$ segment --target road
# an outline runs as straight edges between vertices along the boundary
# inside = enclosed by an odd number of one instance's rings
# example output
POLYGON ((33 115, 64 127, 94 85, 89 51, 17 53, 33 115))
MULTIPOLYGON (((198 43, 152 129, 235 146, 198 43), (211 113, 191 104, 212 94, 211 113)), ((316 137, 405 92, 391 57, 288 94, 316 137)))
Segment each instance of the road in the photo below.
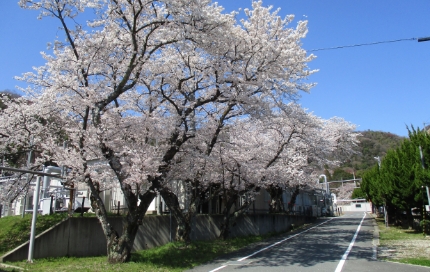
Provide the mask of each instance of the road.
POLYGON ((319 218, 312 226, 281 237, 277 237, 254 245, 204 265, 194 268, 190 272, 210 271, 215 272, 241 271, 252 272, 263 271, 268 272, 283 271, 306 272, 324 271, 345 272, 367 271, 390 272, 413 272, 430 271, 429 267, 425 267, 378 261, 374 241, 375 223, 372 217, 362 212, 348 213, 340 217, 328 218, 319 218))

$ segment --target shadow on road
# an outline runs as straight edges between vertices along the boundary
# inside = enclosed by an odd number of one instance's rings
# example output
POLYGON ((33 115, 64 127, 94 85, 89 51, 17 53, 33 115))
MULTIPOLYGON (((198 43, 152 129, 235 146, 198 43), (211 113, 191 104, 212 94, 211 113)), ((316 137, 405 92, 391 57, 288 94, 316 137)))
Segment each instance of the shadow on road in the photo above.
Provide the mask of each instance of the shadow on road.
MULTIPOLYGON (((322 225, 307 231, 301 230, 295 233, 302 233, 284 242, 254 256, 249 264, 253 266, 276 267, 288 266, 311 267, 317 264, 331 262, 338 263, 351 241, 355 233, 360 222, 358 218, 342 217, 331 219, 319 219, 313 226, 320 224, 325 221, 328 221, 322 225)), ((361 241, 372 241, 373 237, 373 218, 365 218, 362 225, 362 229, 357 238, 354 248, 354 252, 350 254, 349 259, 366 259, 372 262, 372 250, 371 246, 361 246, 357 244, 361 241), (365 226, 372 227, 365 230, 365 226)), ((289 236, 285 234, 285 237, 279 237, 265 241, 265 243, 257 245, 235 254, 230 260, 237 258, 244 257, 273 243, 289 236)), ((244 269, 248 266, 237 266, 234 270, 244 269)), ((288 235, 291 237, 294 233, 288 235)))

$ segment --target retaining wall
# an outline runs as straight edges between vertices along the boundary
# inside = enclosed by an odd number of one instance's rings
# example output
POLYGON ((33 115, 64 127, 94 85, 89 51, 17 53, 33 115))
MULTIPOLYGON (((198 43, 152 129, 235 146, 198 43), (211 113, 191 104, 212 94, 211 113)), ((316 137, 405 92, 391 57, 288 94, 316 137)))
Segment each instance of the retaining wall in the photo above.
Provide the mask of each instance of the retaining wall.
MULTIPOLYGON (((86 217, 80 218, 77 217, 68 219, 47 230, 36 237, 34 247, 34 259, 53 257, 73 256, 77 257, 106 255, 106 240, 99 222, 97 218, 90 218, 86 217)), ((263 214, 258 214, 254 215, 245 215, 237 219, 236 224, 231 230, 230 236, 234 237, 252 235, 260 235, 275 232, 283 232, 289 230, 292 224, 299 226, 314 219, 312 217, 298 216, 263 214)), ((176 220, 168 215, 160 216, 149 215, 145 217, 141 226, 140 226, 134 242, 133 250, 141 250, 163 245, 175 239, 175 233, 177 225, 176 220)), ((192 230, 191 240, 211 240, 217 238, 220 233, 220 227, 223 219, 222 215, 197 215, 192 230)), ((0 257, 0 261, 19 261, 28 259, 28 249, 29 245, 28 242, 0 257)), ((119 233, 122 231, 122 219, 119 217, 108 218, 110 223, 119 233)))

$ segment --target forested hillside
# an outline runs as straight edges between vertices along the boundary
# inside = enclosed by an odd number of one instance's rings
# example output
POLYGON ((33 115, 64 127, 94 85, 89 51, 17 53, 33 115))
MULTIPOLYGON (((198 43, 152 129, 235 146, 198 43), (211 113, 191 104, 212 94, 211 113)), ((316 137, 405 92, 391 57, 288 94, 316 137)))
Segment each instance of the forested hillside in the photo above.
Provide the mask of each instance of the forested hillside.
POLYGON ((357 149, 361 154, 356 156, 348 163, 344 166, 350 166, 357 170, 366 170, 375 165, 376 161, 375 157, 379 157, 381 158, 387 154, 387 150, 395 148, 399 146, 401 142, 404 138, 388 132, 374 131, 367 131, 361 132, 362 136, 359 138, 360 142, 357 149))
POLYGON ((389 149, 393 149, 399 146, 401 142, 404 138, 389 132, 373 131, 368 130, 361 132, 362 136, 359 137, 360 142, 355 150, 360 153, 354 156, 348 161, 344 163, 338 169, 326 169, 325 173, 329 180, 341 180, 350 179, 354 177, 361 177, 362 172, 374 166, 378 162, 374 157, 379 157, 382 159, 386 154, 389 149))

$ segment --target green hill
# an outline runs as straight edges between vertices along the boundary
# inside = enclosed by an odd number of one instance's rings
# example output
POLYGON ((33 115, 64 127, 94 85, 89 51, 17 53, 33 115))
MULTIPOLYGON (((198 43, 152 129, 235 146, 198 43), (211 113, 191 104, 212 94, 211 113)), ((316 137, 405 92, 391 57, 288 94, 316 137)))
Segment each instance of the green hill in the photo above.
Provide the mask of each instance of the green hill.
POLYGON ((326 169, 325 173, 329 180, 340 180, 351 179, 355 176, 356 178, 360 177, 363 172, 374 166, 377 162, 376 157, 380 157, 382 159, 386 154, 388 150, 398 147, 404 138, 389 132, 373 131, 362 131, 359 140, 360 142, 356 148, 358 154, 353 156, 347 161, 342 164, 339 168, 331 169, 326 169))
POLYGON ((376 157, 383 158, 386 154, 389 149, 393 149, 398 147, 404 138, 389 132, 373 131, 360 132, 363 136, 359 137, 360 142, 358 146, 357 150, 360 154, 353 157, 350 162, 344 166, 349 166, 354 168, 358 171, 363 170, 367 170, 372 167, 377 163, 376 157))

